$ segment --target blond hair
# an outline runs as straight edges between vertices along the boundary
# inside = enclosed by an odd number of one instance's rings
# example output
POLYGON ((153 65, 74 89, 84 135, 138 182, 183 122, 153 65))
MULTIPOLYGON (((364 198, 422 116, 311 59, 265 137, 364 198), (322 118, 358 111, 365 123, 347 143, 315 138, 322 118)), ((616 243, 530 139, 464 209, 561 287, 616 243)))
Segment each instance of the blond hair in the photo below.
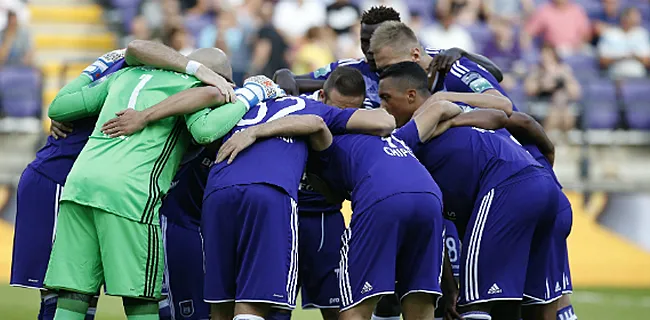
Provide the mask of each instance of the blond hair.
POLYGON ((411 49, 415 47, 419 48, 421 47, 415 34, 406 24, 396 21, 387 21, 380 24, 380 25, 374 32, 370 41, 370 52, 376 52, 385 47, 390 47, 394 53, 402 55, 410 55, 411 49))

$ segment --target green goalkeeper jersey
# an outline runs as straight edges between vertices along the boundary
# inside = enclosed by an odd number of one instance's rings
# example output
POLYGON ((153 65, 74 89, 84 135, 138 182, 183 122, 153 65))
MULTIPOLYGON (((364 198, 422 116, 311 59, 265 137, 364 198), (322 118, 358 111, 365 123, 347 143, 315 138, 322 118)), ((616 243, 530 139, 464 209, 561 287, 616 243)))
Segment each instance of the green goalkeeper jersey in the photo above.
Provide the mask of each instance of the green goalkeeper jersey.
POLYGON ((189 115, 167 118, 151 123, 141 131, 127 137, 111 138, 101 132, 102 124, 114 117, 116 112, 129 108, 139 111, 149 108, 176 93, 200 85, 200 81, 190 75, 146 67, 133 67, 124 69, 70 93, 65 87, 50 107, 49 114, 52 119, 58 121, 68 121, 99 113, 99 118, 89 139, 76 161, 67 179, 61 199, 101 209, 132 220, 150 224, 158 224, 158 210, 179 165, 182 157, 191 141, 191 136, 203 143, 214 141, 227 133, 244 115, 246 108, 241 102, 231 104, 214 109, 205 109, 189 115))

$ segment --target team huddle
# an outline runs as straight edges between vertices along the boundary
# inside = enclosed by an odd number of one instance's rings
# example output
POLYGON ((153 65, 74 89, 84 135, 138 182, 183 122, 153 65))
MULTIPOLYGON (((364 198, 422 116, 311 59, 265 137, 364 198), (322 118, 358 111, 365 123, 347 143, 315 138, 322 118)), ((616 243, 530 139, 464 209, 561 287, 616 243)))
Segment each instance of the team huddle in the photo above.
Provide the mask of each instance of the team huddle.
POLYGON ((272 79, 253 75, 235 90, 228 56, 217 48, 198 49, 186 57, 162 44, 135 40, 127 48, 106 53, 59 92, 47 111, 53 126, 52 135, 20 178, 11 285, 41 289, 40 319, 72 320, 93 319, 100 292, 121 297, 128 320, 171 319, 257 320, 290 318, 301 291, 302 308, 319 309, 325 320, 465 319, 576 319, 567 294, 572 290, 566 243, 572 220, 571 207, 553 171, 554 147, 536 120, 518 111, 499 84, 502 74, 489 59, 455 48, 444 50, 425 49, 394 9, 381 6, 365 11, 361 23, 362 59, 344 59, 302 76, 280 69, 272 79), (353 213, 347 226, 341 211, 343 201, 350 200, 353 213))

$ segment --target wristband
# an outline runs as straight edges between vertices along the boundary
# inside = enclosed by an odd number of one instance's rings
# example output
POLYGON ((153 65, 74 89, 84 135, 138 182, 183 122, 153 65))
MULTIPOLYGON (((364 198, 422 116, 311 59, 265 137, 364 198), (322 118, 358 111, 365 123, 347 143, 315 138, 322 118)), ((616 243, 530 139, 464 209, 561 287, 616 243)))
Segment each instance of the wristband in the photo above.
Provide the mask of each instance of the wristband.
POLYGON ((257 94, 252 90, 250 89, 245 86, 235 90, 235 93, 239 101, 243 102, 247 109, 247 112, 252 107, 258 104, 260 100, 257 94))
POLYGON ((192 60, 190 60, 187 65, 186 68, 185 73, 191 75, 195 75, 195 74, 198 70, 202 64, 196 61, 192 60))

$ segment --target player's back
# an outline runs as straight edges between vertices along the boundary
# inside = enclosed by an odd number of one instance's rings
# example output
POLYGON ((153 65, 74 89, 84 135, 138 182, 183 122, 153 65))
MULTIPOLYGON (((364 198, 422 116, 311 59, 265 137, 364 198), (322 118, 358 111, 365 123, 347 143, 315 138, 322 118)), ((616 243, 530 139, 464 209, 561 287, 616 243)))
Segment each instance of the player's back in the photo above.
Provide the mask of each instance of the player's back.
MULTIPOLYGON (((305 139, 300 137, 275 137, 259 140, 238 155, 236 160, 229 164, 222 162, 214 165, 210 173, 206 193, 223 188, 235 185, 259 183, 264 183, 274 185, 284 189, 291 196, 297 201, 298 184, 304 170, 307 158, 307 145, 305 139)), ((290 114, 301 114, 310 108, 311 101, 295 97, 287 97, 260 103, 249 110, 231 132, 222 139, 225 143, 234 133, 256 125, 274 120, 290 114)))
POLYGON ((201 84, 196 78, 183 74, 146 67, 137 67, 124 69, 112 75, 113 79, 106 96, 97 122, 89 140, 75 163, 68 179, 72 184, 66 184, 64 199, 99 208, 131 219, 153 224, 156 219, 160 201, 166 192, 190 140, 183 117, 169 117, 150 124, 141 131, 127 137, 111 138, 101 132, 101 125, 115 116, 116 112, 129 108, 140 111, 149 108, 176 93, 201 84), (118 193, 124 196, 120 199, 110 199, 105 195, 118 193))
POLYGON ((192 150, 188 151, 176 174, 173 179, 169 190, 160 209, 160 213, 164 215, 175 224, 188 227, 199 227, 201 218, 202 203, 205 187, 211 166, 214 162, 214 151, 201 147, 195 147, 199 150, 192 150))
POLYGON ((356 134, 347 134, 345 135, 335 136, 331 146, 319 154, 322 170, 321 174, 331 187, 338 188, 350 193, 354 212, 362 212, 375 203, 392 195, 400 193, 418 193, 423 192, 436 194, 441 199, 440 190, 427 171, 417 159, 407 144, 395 135, 384 137, 356 134))
POLYGON ((470 214, 479 191, 489 189, 524 169, 531 166, 542 167, 533 157, 518 145, 515 140, 494 131, 471 127, 456 127, 448 130, 441 135, 430 141, 417 150, 417 156, 438 183, 443 192, 446 211, 453 211, 457 214, 470 214))

